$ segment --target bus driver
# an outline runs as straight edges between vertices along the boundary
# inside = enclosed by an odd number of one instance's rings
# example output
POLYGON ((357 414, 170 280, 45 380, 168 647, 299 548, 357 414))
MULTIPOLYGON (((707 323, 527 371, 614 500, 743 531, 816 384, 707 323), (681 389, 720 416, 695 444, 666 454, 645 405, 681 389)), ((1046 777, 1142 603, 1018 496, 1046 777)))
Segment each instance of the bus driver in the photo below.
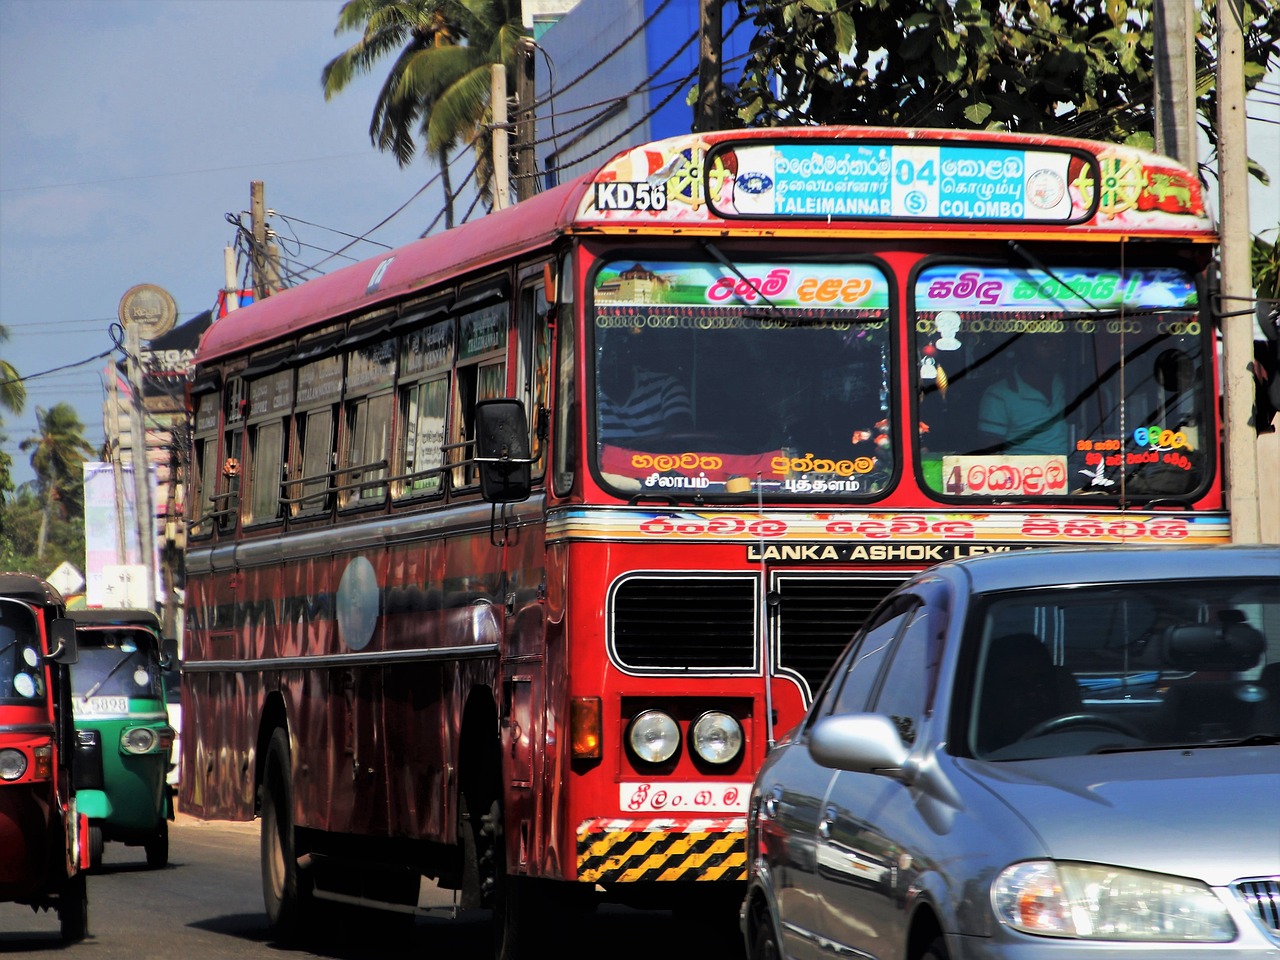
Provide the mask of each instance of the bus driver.
POLYGON ((979 405, 978 426, 991 452, 1024 455, 1065 455, 1068 451, 1068 430, 1065 418, 1065 392, 1062 379, 1056 369, 1065 359, 1057 353, 1052 335, 1023 334, 1013 349, 1013 367, 1008 375, 987 389, 979 405))

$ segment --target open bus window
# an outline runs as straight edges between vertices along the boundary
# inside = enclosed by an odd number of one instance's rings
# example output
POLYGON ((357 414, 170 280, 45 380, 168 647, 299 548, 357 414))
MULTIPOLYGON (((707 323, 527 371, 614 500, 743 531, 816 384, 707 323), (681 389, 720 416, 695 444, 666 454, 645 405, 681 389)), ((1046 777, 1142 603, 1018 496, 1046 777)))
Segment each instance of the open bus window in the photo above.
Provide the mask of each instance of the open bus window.
POLYGON ((946 496, 1061 496, 1186 497, 1200 488, 1206 442, 1203 427, 1209 384, 1201 361, 1204 336, 1198 317, 1196 288, 1190 276, 1174 268, 1054 268, 1052 274, 1039 270, 943 265, 925 268, 915 280, 914 349, 921 468, 926 488, 946 496))
POLYGON ((884 490, 894 469, 889 368, 888 283, 882 272, 868 264, 736 264, 692 262, 644 262, 628 259, 605 264, 594 277, 594 431, 597 469, 602 480, 621 493, 687 497, 719 494, 800 497, 870 498, 884 490))

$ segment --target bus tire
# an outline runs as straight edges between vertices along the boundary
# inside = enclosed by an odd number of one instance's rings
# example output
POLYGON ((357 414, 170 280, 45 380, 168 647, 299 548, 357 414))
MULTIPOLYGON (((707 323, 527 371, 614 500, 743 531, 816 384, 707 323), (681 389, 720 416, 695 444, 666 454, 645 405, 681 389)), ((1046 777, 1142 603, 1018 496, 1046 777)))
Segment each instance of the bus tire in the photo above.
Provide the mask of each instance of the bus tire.
POLYGON ((261 803, 261 835, 260 854, 263 894, 270 933, 276 940, 286 943, 296 943, 302 936, 314 903, 309 878, 298 868, 294 834, 289 745, 287 733, 278 727, 271 735, 264 769, 261 803))
POLYGON ((536 882, 526 877, 507 874, 502 809, 499 799, 490 803, 489 812, 480 819, 477 843, 483 890, 489 892, 494 936, 494 960, 524 960, 545 954, 546 943, 542 935, 543 913, 541 899, 536 882))
POLYGON ((168 863, 169 840, 168 821, 162 819, 153 834, 144 844, 147 865, 151 869, 160 869, 166 867, 168 863))
POLYGON ((88 936, 88 905, 86 876, 82 870, 68 880, 59 898, 57 909, 61 938, 64 943, 80 942, 88 936))

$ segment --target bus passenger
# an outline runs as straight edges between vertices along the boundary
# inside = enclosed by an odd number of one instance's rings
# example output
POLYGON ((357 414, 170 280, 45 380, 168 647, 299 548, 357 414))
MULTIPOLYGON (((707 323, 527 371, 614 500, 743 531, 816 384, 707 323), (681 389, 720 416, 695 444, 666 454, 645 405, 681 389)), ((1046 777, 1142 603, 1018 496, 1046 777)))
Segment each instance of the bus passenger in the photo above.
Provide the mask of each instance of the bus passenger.
POLYGON ((692 406, 687 388, 675 376, 645 368, 639 344, 631 345, 633 335, 625 333, 611 337, 602 350, 599 369, 598 440, 603 443, 625 446, 636 440, 687 433, 692 429, 692 406))
POLYGON ((978 427, 985 438, 989 452, 1024 455, 1066 455, 1068 451, 1068 430, 1065 418, 1065 391, 1062 379, 1055 369, 1066 359, 1055 352, 1056 343, 1049 335, 1025 335, 1013 349, 1013 368, 1007 376, 988 388, 981 399, 978 414, 978 427))

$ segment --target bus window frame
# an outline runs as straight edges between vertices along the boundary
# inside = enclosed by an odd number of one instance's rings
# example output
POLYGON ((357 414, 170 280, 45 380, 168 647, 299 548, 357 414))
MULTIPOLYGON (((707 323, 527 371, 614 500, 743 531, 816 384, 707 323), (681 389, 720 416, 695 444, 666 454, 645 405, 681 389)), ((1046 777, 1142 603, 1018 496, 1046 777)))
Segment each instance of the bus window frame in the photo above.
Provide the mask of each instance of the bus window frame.
POLYGON ((391 330, 400 334, 396 373, 397 417, 401 427, 394 438, 394 465, 391 495, 394 504, 443 498, 448 491, 449 459, 445 446, 450 435, 450 417, 457 346, 457 319, 449 313, 453 302, 452 292, 432 297, 425 305, 404 309, 401 318, 391 325, 391 330), (435 449, 439 462, 432 466, 420 467, 420 423, 424 393, 443 383, 441 418, 443 426, 439 446, 435 449), (420 365, 409 367, 407 360, 412 352, 420 352, 423 358, 420 365), (431 362, 433 343, 438 354, 437 361, 431 362), (416 350, 419 340, 424 345, 421 351, 416 350))
MULTIPOLYGON (((925 478, 922 445, 920 400, 921 396, 919 367, 914 360, 922 334, 916 328, 920 321, 915 295, 922 273, 942 265, 1042 272, 1040 268, 1022 257, 968 256, 946 253, 925 255, 914 262, 905 277, 905 313, 904 363, 911 365, 909 375, 912 423, 917 427, 911 438, 916 488, 921 496, 953 508, 964 504, 987 505, 996 502, 1065 505, 1097 504, 1109 510, 1136 499, 1130 492, 1122 490, 1119 484, 1105 492, 1082 490, 1069 485, 1067 494, 1033 494, 1003 493, 959 495, 933 488, 925 478)), ((1218 353, 1210 344, 1214 327, 1203 265, 1185 259, 1176 262, 1158 261, 1125 243, 1121 248, 1082 252, 1057 241, 1050 246, 1056 258, 1047 266, 1060 277, 1076 270, 1146 270, 1163 268, 1180 270, 1196 287, 1197 306, 1180 312, 1194 312, 1201 328, 1197 336, 1201 361, 1218 353)), ((1198 505, 1212 493, 1218 470, 1216 443, 1202 439, 1221 434, 1212 397, 1216 396, 1212 371, 1205 366, 1196 380, 1206 401, 1199 404, 1201 442, 1198 484, 1184 492, 1153 497, 1143 494, 1137 500, 1198 505)), ((1070 454, 1076 451, 1076 439, 1072 440, 1067 457, 1069 470, 1073 468, 1070 454)), ((1160 307, 1133 308, 1157 311, 1160 307)), ((1103 309, 1103 314, 1108 316, 1114 311, 1103 309)), ((1132 433, 1133 422, 1126 433, 1132 433)))

